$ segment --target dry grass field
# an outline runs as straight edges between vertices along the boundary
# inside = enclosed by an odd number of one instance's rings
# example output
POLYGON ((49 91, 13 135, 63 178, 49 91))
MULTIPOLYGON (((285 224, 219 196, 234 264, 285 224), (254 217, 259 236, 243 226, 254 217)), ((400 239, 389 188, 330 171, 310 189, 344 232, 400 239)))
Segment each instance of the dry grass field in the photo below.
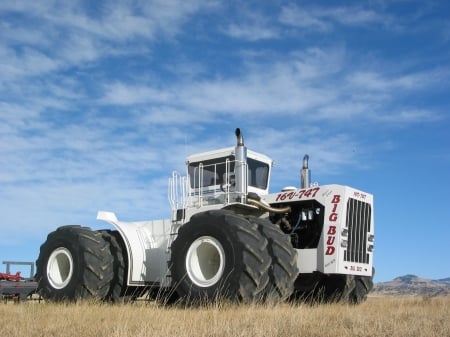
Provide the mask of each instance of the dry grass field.
POLYGON ((185 308, 174 306, 165 307, 143 302, 128 304, 104 304, 83 302, 79 303, 59 304, 29 302, 0 304, 0 325, 3 336, 81 337, 96 336, 100 337, 179 336, 218 336, 268 337, 283 336, 372 336, 401 337, 416 336, 437 337, 450 336, 450 297, 432 298, 372 298, 360 305, 352 306, 342 304, 312 305, 305 304, 247 305, 216 304, 207 307, 185 308))

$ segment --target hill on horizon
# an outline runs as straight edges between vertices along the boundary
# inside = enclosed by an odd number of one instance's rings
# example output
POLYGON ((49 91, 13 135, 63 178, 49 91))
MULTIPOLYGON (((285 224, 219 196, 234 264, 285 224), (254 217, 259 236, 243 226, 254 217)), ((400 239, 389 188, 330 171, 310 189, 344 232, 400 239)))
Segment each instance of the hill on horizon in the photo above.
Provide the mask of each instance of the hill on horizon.
POLYGON ((376 283, 371 293, 372 296, 422 296, 426 297, 443 296, 450 296, 450 277, 437 280, 426 279, 412 274, 405 275, 394 278, 392 281, 376 283))

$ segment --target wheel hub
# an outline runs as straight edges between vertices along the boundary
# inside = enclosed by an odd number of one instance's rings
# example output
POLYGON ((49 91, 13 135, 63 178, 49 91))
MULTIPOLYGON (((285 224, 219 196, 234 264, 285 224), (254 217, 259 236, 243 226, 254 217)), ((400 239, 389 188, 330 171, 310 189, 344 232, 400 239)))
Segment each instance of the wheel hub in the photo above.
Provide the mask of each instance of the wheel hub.
POLYGON ((225 268, 225 254, 221 243, 213 237, 209 236, 203 236, 193 241, 188 250, 186 257, 186 269, 188 276, 194 284, 200 287, 208 287, 212 286, 218 282, 222 276, 225 268))
POLYGON ((48 280, 51 286, 56 289, 61 289, 67 286, 71 279, 73 274, 74 265, 72 255, 68 249, 63 247, 59 247, 53 251, 48 260, 47 267, 47 274, 48 280))

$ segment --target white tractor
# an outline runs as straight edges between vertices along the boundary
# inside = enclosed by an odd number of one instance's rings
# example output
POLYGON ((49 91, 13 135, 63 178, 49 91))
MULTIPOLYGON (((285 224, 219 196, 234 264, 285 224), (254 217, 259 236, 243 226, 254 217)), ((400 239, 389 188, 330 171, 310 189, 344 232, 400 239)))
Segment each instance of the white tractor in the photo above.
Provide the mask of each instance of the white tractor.
POLYGON ((280 192, 269 194, 269 183, 273 160, 264 155, 246 149, 241 132, 236 129, 237 146, 190 156, 186 159, 187 176, 174 172, 169 180, 169 198, 172 209, 172 219, 149 221, 125 222, 118 220, 113 212, 99 211, 97 218, 112 225, 116 229, 96 231, 80 226, 63 226, 50 233, 45 243, 41 246, 37 264, 38 291, 46 299, 55 301, 94 298, 116 301, 145 294, 189 302, 207 302, 218 298, 242 302, 294 299, 333 300, 357 303, 365 300, 373 285, 373 258, 374 240, 373 195, 347 186, 311 184, 307 154, 303 160, 300 188, 287 187, 280 192))

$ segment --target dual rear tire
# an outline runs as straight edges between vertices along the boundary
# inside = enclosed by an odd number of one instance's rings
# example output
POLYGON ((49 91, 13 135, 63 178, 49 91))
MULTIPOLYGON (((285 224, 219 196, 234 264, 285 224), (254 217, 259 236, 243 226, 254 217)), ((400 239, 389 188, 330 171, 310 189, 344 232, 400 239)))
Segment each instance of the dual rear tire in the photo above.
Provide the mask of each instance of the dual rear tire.
POLYGON ((171 246, 171 271, 173 286, 182 300, 188 303, 206 303, 212 300, 223 299, 248 302, 260 298, 269 281, 268 270, 270 266, 270 257, 267 251, 268 241, 258 233, 257 225, 249 223, 246 219, 231 212, 222 210, 203 212, 192 216, 189 222, 180 228, 176 239, 171 246))
POLYGON ((110 246, 103 238, 101 233, 93 231, 88 228, 79 226, 64 226, 49 234, 45 243, 41 246, 37 264, 38 291, 45 299, 54 301, 73 300, 87 298, 106 299, 109 293, 111 282, 114 276, 113 267, 113 258, 110 252, 110 246))
POLYGON ((177 237, 172 246, 172 256, 171 267, 173 286, 183 301, 190 303, 205 303, 213 299, 223 299, 242 302, 247 302, 285 299, 292 293, 294 280, 297 274, 295 252, 285 235, 269 222, 255 217, 245 217, 226 210, 215 210, 197 214, 192 217, 189 222, 181 227, 177 237))

